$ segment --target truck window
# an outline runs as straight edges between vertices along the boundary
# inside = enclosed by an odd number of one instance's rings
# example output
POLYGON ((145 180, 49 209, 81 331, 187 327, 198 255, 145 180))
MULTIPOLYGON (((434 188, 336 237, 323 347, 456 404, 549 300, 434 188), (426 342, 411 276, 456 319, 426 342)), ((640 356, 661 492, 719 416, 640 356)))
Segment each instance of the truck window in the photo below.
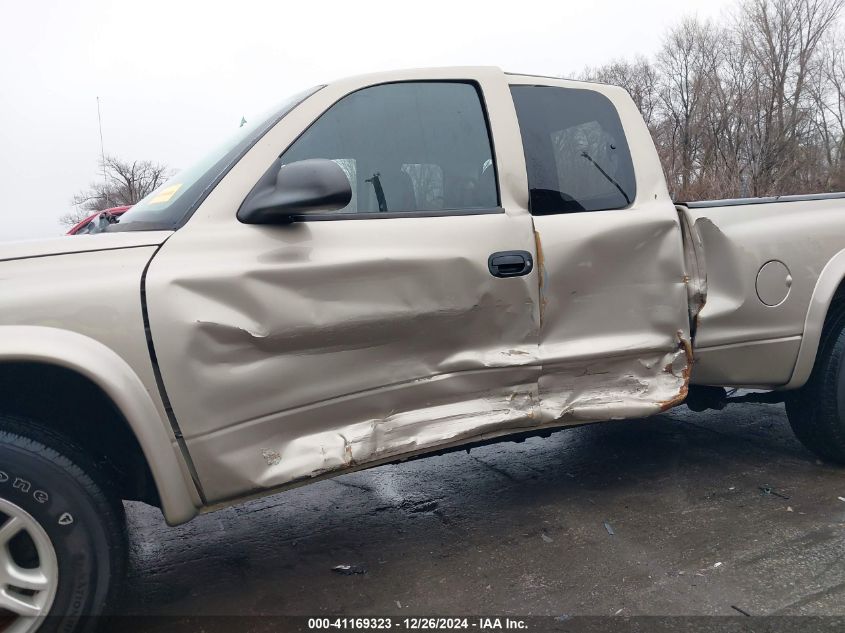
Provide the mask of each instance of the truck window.
POLYGON ((394 213, 483 209, 490 209, 499 206, 488 129, 478 90, 473 84, 457 82, 402 82, 375 86, 352 93, 335 103, 281 155, 283 164, 306 159, 323 158, 337 161, 350 180, 353 196, 349 206, 332 213, 340 216, 357 213, 394 213))
POLYGON ((524 85, 512 85, 511 90, 520 126, 527 169, 531 213, 536 215, 619 209, 629 206, 635 197, 635 178, 631 156, 622 125, 614 106, 605 96, 593 90, 524 85))

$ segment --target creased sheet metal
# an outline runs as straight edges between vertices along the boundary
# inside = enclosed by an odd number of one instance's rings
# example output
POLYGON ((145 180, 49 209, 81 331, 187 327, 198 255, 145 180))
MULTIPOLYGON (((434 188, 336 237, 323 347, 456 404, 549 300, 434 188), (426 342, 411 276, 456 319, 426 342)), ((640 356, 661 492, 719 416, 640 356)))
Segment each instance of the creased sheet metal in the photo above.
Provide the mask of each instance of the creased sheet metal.
POLYGON ((534 428, 649 415, 683 399, 688 376, 686 293, 677 216, 653 220, 646 212, 629 225, 623 214, 608 224, 576 215, 547 218, 564 224, 538 223, 536 235, 528 217, 437 218, 437 222, 385 221, 387 231, 376 234, 363 222, 324 222, 256 233, 241 245, 228 245, 228 257, 179 259, 178 234, 164 248, 148 273, 151 325, 168 323, 169 333, 158 354, 178 419, 191 421, 182 427, 207 495, 215 501, 437 447, 534 428), (537 254, 538 269, 526 278, 496 279, 485 268, 488 252, 514 247, 516 228, 524 229, 522 248, 537 254), (465 230, 483 225, 487 232, 467 242, 465 230), (633 234, 635 248, 626 254, 624 244, 633 234), (426 231, 436 231, 430 240, 419 239, 426 231))
MULTIPOLYGON (((539 424, 536 372, 524 367, 515 373, 527 382, 504 389, 490 387, 493 380, 488 371, 473 371, 441 376, 422 385, 399 385, 360 397, 350 397, 331 403, 290 412, 286 417, 284 430, 263 420, 251 421, 240 429, 241 435, 226 432, 196 439, 192 445, 194 453, 218 468, 208 470, 207 484, 224 499, 245 490, 267 488, 338 472, 370 463, 413 454, 434 446, 446 446, 466 440, 498 435, 509 430, 528 430, 539 424), (407 410, 399 409, 418 398, 418 408, 407 410)), ((501 374, 513 372, 500 369, 491 372, 501 374)))
MULTIPOLYGON (((504 214, 298 223, 285 227, 246 227, 235 222, 234 212, 255 181, 308 124, 339 98, 376 80, 364 78, 327 86, 270 131, 228 174, 185 227, 166 243, 151 265, 147 277, 148 309, 163 377, 208 498, 218 502, 424 451, 524 430, 654 413, 682 399, 689 370, 686 284, 678 216, 666 193, 658 160, 634 103, 618 88, 596 86, 618 105, 637 166, 637 201, 623 211, 531 217, 522 142, 508 84, 538 82, 538 78, 507 76, 494 69, 457 70, 391 75, 387 79, 477 78, 484 94, 496 150, 497 177, 504 214), (534 255, 536 269, 527 277, 496 279, 487 270, 488 257, 496 251, 523 250, 534 255)), ((583 84, 542 80, 578 89, 583 84)))
POLYGON ((841 205, 835 200, 817 200, 689 209, 680 207, 691 240, 687 241, 688 257, 692 248, 696 252, 692 256, 700 263, 697 278, 706 290, 706 300, 696 315, 695 341, 696 361, 692 374, 693 384, 771 388, 787 383, 790 378, 797 356, 809 302, 823 266, 845 244, 845 231, 841 224, 841 205), (757 295, 756 282, 760 269, 769 261, 779 261, 789 270, 791 287, 785 300, 776 306, 765 305, 757 295))
POLYGON ((148 309, 162 375, 207 494, 212 500, 345 466, 350 460, 359 463, 482 433, 485 429, 518 426, 529 416, 521 394, 538 379, 537 274, 509 279, 494 278, 486 268, 490 252, 517 249, 535 252, 530 217, 511 217, 503 213, 477 216, 378 220, 378 232, 371 221, 317 222, 270 229, 246 227, 237 241, 212 231, 178 232, 153 261, 147 276, 148 309), (264 451, 282 456, 279 464, 268 466, 264 451), (180 247, 180 239, 192 241, 192 247, 180 247))
POLYGON ((586 213, 536 217, 534 221, 542 257, 541 286, 542 323, 539 350, 542 374, 538 383, 542 420, 569 423, 629 418, 653 414, 682 401, 686 394, 692 360, 688 323, 686 277, 678 217, 663 204, 645 208, 601 213, 586 213))

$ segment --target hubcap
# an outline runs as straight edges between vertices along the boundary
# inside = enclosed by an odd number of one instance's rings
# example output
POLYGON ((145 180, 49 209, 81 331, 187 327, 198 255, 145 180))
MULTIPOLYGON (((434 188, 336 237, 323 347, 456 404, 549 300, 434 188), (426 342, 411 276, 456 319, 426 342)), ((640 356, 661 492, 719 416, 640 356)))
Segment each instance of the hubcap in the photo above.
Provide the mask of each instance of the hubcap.
POLYGON ((40 623, 40 618, 48 614, 54 600, 58 583, 58 565, 55 550, 46 532, 28 512, 10 501, 0 498, 0 629, 5 633, 28 633, 35 630, 40 623), (2 626, 10 622, 8 629, 2 626))

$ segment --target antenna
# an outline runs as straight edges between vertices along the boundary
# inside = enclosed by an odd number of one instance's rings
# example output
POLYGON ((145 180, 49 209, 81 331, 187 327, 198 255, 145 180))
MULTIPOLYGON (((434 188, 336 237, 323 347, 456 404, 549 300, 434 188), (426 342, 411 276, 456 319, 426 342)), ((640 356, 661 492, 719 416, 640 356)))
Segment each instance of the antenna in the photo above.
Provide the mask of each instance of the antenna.
POLYGON ((107 183, 106 166, 104 154, 104 145, 103 140, 102 125, 99 96, 96 97, 97 104, 98 122, 100 143, 101 155, 101 162, 103 174, 103 195, 108 206, 110 206, 110 202, 108 198, 107 187, 107 183))

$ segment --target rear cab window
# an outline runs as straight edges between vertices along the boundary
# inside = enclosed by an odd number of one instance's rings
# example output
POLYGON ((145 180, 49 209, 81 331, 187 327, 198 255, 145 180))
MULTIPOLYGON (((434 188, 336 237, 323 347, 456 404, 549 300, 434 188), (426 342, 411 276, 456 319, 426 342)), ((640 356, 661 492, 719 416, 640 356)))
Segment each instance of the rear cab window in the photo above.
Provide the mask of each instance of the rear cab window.
POLYGON ((530 195, 530 212, 535 215, 622 209, 630 206, 636 195, 635 172, 624 129, 614 106, 608 98, 594 90, 532 85, 512 85, 511 90, 522 136, 530 195))

